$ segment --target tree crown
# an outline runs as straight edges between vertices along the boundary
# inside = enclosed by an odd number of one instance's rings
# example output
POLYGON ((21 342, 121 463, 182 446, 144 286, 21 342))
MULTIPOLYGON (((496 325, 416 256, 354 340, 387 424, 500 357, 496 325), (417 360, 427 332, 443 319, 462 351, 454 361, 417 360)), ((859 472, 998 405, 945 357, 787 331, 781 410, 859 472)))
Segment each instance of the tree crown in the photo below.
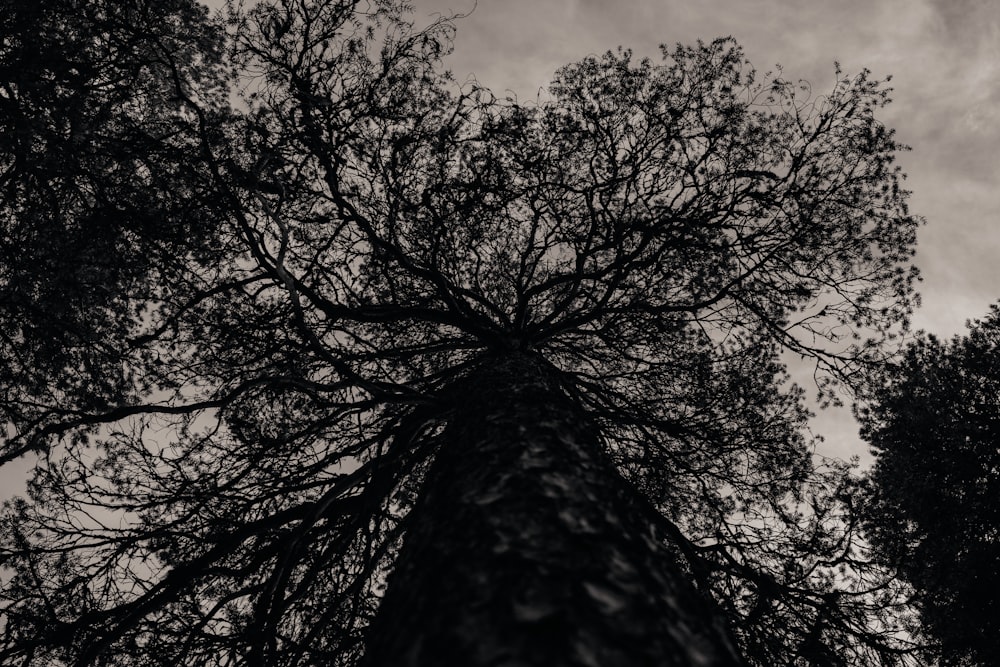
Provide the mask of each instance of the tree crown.
MULTIPOLYGON (((44 44, 53 75, 39 79, 36 119, 5 145, 4 249, 48 258, 52 271, 42 279, 29 262, 12 261, 0 287, 14 296, 0 311, 5 323, 23 322, 1 341, 7 356, 22 360, 4 372, 5 459, 41 451, 28 496, 6 504, 0 555, 14 573, 4 586, 0 612, 7 629, 0 655, 41 663, 55 655, 84 663, 112 655, 142 661, 216 665, 264 649, 278 664, 354 661, 424 468, 448 413, 442 395, 488 355, 528 352, 553 365, 597 425, 610 456, 674 536, 694 575, 730 614, 746 652, 761 665, 821 657, 837 665, 906 659, 887 611, 893 584, 865 560, 849 509, 853 492, 842 465, 817 466, 804 434, 802 391, 789 385, 781 355, 789 351, 814 361, 825 377, 852 382, 858 368, 884 355, 884 341, 906 325, 914 302, 912 256, 918 219, 909 213, 894 155, 903 148, 875 116, 888 101, 886 84, 862 72, 821 97, 777 76, 757 76, 732 39, 664 50, 660 65, 617 50, 560 69, 546 97, 530 103, 498 99, 477 84, 457 87, 441 67, 454 29, 447 19, 418 30, 395 2, 262 2, 217 22, 186 0, 115 7, 50 0, 12 15, 23 35, 63 26, 79 39, 44 44), (94 110, 87 162, 64 160, 74 149, 67 98, 94 110)), ((9 87, 3 123, 30 117, 19 87, 9 87)), ((0 67, 15 70, 24 59, 19 40, 4 41, 0 67)))

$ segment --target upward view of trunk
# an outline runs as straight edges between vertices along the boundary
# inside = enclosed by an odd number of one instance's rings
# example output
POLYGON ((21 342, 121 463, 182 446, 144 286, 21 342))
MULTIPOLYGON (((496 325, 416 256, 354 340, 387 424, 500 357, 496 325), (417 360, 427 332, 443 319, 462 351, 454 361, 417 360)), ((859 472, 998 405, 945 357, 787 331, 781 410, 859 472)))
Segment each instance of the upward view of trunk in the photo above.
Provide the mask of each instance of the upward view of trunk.
POLYGON ((595 428, 542 362, 514 354, 487 367, 455 389, 455 408, 421 495, 410 516, 407 535, 370 636, 365 663, 368 667, 520 666, 743 666, 725 626, 643 519, 638 497, 603 454, 595 428))

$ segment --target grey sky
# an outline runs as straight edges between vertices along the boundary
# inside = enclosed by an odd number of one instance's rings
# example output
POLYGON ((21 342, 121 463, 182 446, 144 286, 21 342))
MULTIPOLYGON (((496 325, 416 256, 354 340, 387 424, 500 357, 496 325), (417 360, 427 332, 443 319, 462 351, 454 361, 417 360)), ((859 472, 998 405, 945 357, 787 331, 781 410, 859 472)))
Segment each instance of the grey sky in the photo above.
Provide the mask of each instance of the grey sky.
MULTIPOLYGON (((642 56, 659 57, 658 47, 731 35, 743 46, 747 58, 762 72, 781 64, 785 78, 808 80, 819 94, 834 84, 834 61, 839 62, 847 75, 868 67, 877 78, 893 75, 894 101, 882 118, 913 151, 901 155, 900 163, 908 176, 912 211, 928 220, 921 230, 917 262, 923 271, 922 304, 914 325, 945 337, 963 331, 966 320, 984 315, 990 304, 1000 298, 1000 158, 1000 3, 993 0, 572 0, 480 0, 473 13, 459 22, 455 51, 449 64, 459 81, 471 73, 498 94, 508 89, 522 98, 535 96, 558 66, 623 44, 642 56)), ((856 453, 869 462, 866 445, 857 438, 857 426, 846 409, 819 413, 812 428, 826 437, 823 453, 846 457, 856 453)), ((470 10, 475 0, 414 0, 417 16, 470 10)))
MULTIPOLYGON (((833 61, 839 61, 848 75, 866 67, 879 77, 893 75, 894 102, 883 118, 913 150, 899 160, 909 176, 913 211, 929 220, 922 230, 918 261, 924 272, 924 304, 915 324, 944 336, 961 331, 966 319, 984 315, 990 303, 1000 298, 995 266, 1000 260, 1000 193, 997 189, 1000 130, 1000 4, 989 0, 632 0, 613 2, 598 0, 480 0, 471 16, 459 21, 456 48, 449 64, 460 81, 471 73, 498 94, 508 89, 521 97, 534 97, 558 66, 623 44, 640 54, 658 58, 658 45, 733 35, 744 48, 746 56, 762 72, 781 64, 786 77, 808 79, 818 93, 833 85, 833 61)), ((435 12, 469 11, 473 0, 414 0, 418 20, 435 12)))
MULTIPOLYGON (((559 66, 619 45, 630 47, 639 55, 658 56, 658 45, 733 35, 759 70, 766 71, 781 63, 786 77, 808 79, 818 93, 833 85, 833 61, 839 61, 847 74, 868 67, 878 77, 893 74, 894 103, 883 118, 914 151, 900 157, 913 193, 912 209, 929 221, 921 231, 918 263, 924 272, 923 301, 915 325, 945 336, 962 331, 965 319, 980 317, 1000 295, 1000 188, 1000 2, 988 0, 617 0, 480 0, 473 14, 458 23, 456 50, 448 62, 459 81, 472 74, 499 95, 508 89, 522 98, 533 98, 559 66)), ((866 451, 855 435, 856 426, 844 412, 821 413, 814 428, 828 437, 828 452, 844 456, 866 451)), ((473 0, 413 0, 417 23, 433 20, 433 14, 472 10, 473 0)), ((0 492, 15 485, 23 473, 13 467, 0 472, 0 492)))

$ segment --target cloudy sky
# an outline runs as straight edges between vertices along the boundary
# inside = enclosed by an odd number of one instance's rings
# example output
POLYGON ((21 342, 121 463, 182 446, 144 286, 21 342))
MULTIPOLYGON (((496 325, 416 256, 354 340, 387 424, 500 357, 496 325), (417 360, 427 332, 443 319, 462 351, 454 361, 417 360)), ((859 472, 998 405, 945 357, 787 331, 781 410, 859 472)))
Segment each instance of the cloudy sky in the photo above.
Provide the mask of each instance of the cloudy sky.
MULTIPOLYGON (((472 75, 499 94, 507 90, 532 99, 559 66, 622 44, 639 54, 658 58, 658 46, 732 35, 743 46, 746 56, 762 72, 781 64, 786 78, 807 79, 818 92, 834 85, 834 61, 840 62, 847 75, 868 67, 878 77, 893 75, 894 103, 882 117, 913 150, 900 158, 909 179, 912 210, 928 220, 921 234, 918 262, 923 271, 923 304, 915 326, 946 336, 962 331, 965 320, 985 315, 990 303, 1000 299, 1000 167, 1000 1, 978 0, 477 0, 412 0, 416 23, 431 21, 437 13, 472 13, 459 22, 455 52, 448 63, 459 81, 472 75)), ((844 457, 867 452, 847 411, 821 413, 813 426, 828 439, 824 451, 844 457)), ((24 466, 13 466, 0 472, 0 489, 18 488, 24 466)))
POLYGON ((839 62, 847 75, 868 67, 876 77, 893 76, 894 104, 882 115, 885 123, 897 129, 899 139, 914 149, 899 160, 907 173, 913 211, 928 219, 921 236, 918 262, 924 274, 922 307, 916 325, 946 336, 962 330, 966 319, 982 316, 1000 294, 1000 189, 996 189, 1000 160, 1000 4, 991 0, 623 0, 478 0, 413 0, 417 20, 431 20, 433 12, 473 12, 458 23, 456 47, 449 64, 460 81, 470 74, 499 94, 508 89, 522 98, 533 98, 560 65, 621 45, 658 59, 658 44, 688 43, 733 35, 757 70, 766 71, 780 63, 786 78, 807 80, 821 93, 834 85, 834 61, 839 62))
MULTIPOLYGON (((967 319, 981 317, 1000 296, 1000 87, 1000 2, 989 0, 617 0, 477 0, 413 0, 416 21, 432 20, 434 13, 472 13, 458 22, 455 51, 448 63, 459 81, 472 74, 497 94, 511 90, 521 99, 533 98, 560 65, 622 45, 642 56, 659 57, 659 46, 733 35, 759 72, 781 65, 786 79, 807 79, 820 94, 834 85, 834 61, 849 75, 868 67, 878 79, 892 75, 893 103, 881 117, 912 150, 899 158, 912 194, 911 209, 928 221, 921 231, 917 261, 923 272, 922 304, 914 326, 946 337, 963 331, 967 319)), ((826 437, 825 452, 846 457, 858 453, 867 462, 867 448, 856 436, 857 427, 846 410, 820 413, 813 428, 826 437)))

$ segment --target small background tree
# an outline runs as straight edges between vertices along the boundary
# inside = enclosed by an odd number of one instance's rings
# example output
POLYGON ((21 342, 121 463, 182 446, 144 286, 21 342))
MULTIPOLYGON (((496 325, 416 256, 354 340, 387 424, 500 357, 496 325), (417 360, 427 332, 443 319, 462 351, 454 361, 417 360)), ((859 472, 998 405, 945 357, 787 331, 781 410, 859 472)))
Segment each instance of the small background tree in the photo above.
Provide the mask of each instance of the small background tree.
POLYGON ((924 626, 937 645, 934 651, 943 665, 987 665, 995 660, 996 638, 1000 628, 1000 512, 996 501, 1000 487, 1000 312, 995 305, 988 316, 969 325, 969 333, 946 342, 925 334, 910 344, 902 358, 878 377, 869 406, 861 415, 864 425, 863 436, 870 442, 877 457, 871 476, 873 498, 865 513, 867 526, 881 556, 915 587, 924 626))

